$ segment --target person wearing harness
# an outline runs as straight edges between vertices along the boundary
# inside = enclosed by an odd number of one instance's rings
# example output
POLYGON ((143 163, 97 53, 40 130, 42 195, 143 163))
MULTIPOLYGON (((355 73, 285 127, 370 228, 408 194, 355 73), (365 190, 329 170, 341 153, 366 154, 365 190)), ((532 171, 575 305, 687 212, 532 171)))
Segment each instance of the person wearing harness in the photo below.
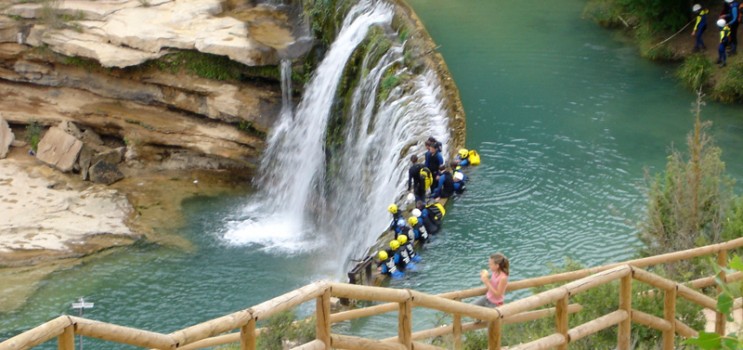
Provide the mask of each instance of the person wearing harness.
POLYGON ((482 270, 480 274, 480 279, 487 289, 486 295, 477 299, 473 304, 486 307, 494 307, 503 305, 504 301, 505 293, 508 282, 510 262, 502 253, 495 253, 490 256, 489 261, 489 266, 491 273, 489 274, 487 270, 482 270))
POLYGON ((719 19, 716 24, 720 29, 720 40, 718 48, 718 58, 717 62, 723 68, 726 64, 726 59, 727 57, 726 52, 726 48, 730 42, 730 36, 731 30, 724 19, 719 19))
POLYGON ((397 269, 396 265, 392 257, 389 256, 388 252, 384 250, 380 250, 377 255, 378 261, 378 270, 383 274, 390 276, 394 279, 400 279, 404 277, 404 273, 397 269))
POLYGON ((438 183, 436 189, 432 195, 437 201, 441 198, 449 198, 454 193, 454 189, 453 176, 450 168, 442 164, 440 168, 440 173, 438 183))
POLYGON ((402 232, 405 226, 405 221, 402 215, 399 211, 397 205, 393 203, 388 206, 388 210, 392 215, 392 219, 388 228, 388 230, 391 230, 398 234, 402 232))
MULTIPOLYGON (((408 234, 410 240, 419 241, 421 242, 421 244, 428 242, 429 236, 426 228, 423 224, 414 214, 408 218, 408 223, 410 226, 410 230, 408 234)), ((415 211, 416 209, 412 210, 415 211)))
POLYGON ((410 259, 413 263, 417 263, 422 260, 421 256, 416 253, 412 241, 408 240, 408 235, 401 235, 397 237, 397 241, 400 242, 401 250, 405 250, 410 259))
POLYGON ((695 44, 693 49, 694 53, 707 48, 706 47, 703 42, 703 34, 707 27, 707 15, 710 11, 706 8, 704 8, 699 4, 695 4, 692 8, 693 13, 696 15, 695 24, 691 35, 695 37, 695 44))
POLYGON ((735 55, 737 50, 737 33, 738 25, 740 20, 739 11, 739 5, 738 1, 734 0, 725 0, 725 6, 727 7, 723 13, 720 18, 725 20, 729 28, 730 36, 728 45, 730 53, 730 55, 735 55))

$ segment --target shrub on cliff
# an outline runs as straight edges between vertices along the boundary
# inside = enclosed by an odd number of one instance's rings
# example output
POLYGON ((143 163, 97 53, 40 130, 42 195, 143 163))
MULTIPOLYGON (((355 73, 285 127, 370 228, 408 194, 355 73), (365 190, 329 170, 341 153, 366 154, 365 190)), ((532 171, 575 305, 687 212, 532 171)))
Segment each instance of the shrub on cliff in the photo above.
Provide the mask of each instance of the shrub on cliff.
MULTIPOLYGON (((693 248, 697 246, 715 243, 723 240, 723 233, 728 219, 741 220, 729 215, 737 215, 729 209, 735 206, 736 200, 733 193, 733 180, 725 174, 725 163, 720 159, 722 150, 714 145, 713 140, 706 132, 709 124, 700 121, 701 105, 701 93, 697 101, 694 129, 687 138, 688 156, 674 149, 668 157, 665 171, 652 178, 649 184, 647 214, 640 228, 640 239, 646 244, 643 252, 647 255, 654 255, 693 248)), ((697 271, 702 267, 698 263, 675 267, 677 271, 697 271)), ((727 236, 732 236, 733 232, 728 232, 727 236)))

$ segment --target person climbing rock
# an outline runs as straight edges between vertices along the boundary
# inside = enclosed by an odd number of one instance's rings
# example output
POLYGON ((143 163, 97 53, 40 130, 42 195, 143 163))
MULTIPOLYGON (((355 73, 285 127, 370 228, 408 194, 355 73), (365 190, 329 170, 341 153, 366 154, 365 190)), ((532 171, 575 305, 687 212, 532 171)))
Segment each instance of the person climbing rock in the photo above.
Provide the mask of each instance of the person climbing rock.
POLYGON ((388 228, 388 230, 394 231, 396 235, 404 231, 405 225, 405 221, 402 215, 399 211, 397 205, 393 203, 388 206, 388 212, 392 214, 392 219, 388 228))

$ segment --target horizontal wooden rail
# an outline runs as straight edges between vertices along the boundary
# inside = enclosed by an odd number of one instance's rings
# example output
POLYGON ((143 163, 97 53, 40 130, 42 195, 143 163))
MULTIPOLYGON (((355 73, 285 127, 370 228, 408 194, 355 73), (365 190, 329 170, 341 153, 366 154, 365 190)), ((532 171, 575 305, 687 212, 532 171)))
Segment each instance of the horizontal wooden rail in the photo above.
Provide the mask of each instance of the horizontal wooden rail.
POLYGON ((518 345, 513 347, 509 347, 509 350, 534 350, 551 349, 562 345, 567 344, 567 339, 561 334, 553 334, 528 343, 518 345))
POLYGON ((652 315, 646 313, 638 310, 631 310, 631 317, 632 321, 637 323, 648 327, 654 329, 661 331, 670 331, 672 326, 670 322, 662 318, 652 315))
POLYGON ((625 310, 617 310, 573 328, 568 331, 569 342, 573 342, 612 326, 616 325, 625 320, 630 316, 625 310))
POLYGON ((493 320, 501 318, 500 312, 496 309, 473 305, 468 304, 435 296, 416 291, 410 290, 415 305, 437 310, 453 314, 458 314, 484 320, 493 320))
POLYGON ((327 348, 326 347, 325 343, 317 339, 315 340, 307 343, 293 348, 290 350, 324 350, 327 348))
POLYGON ((354 285, 341 283, 331 283, 331 293, 334 297, 355 299, 364 300, 393 302, 398 303, 408 301, 411 297, 410 293, 406 290, 393 289, 389 288, 354 285))
MULTIPOLYGON (((555 314, 555 308, 549 308, 547 309, 537 310, 514 315, 503 319, 503 324, 512 324, 526 322, 551 316, 555 314)), ((453 325, 446 325, 412 333, 412 339, 415 340, 427 339, 453 333, 453 325)), ((488 324, 487 322, 476 321, 476 322, 462 323, 462 330, 467 331, 487 328, 488 324)), ((579 304, 570 304, 568 307, 568 313, 575 313, 582 310, 582 306, 579 304)), ((397 339, 397 336, 386 338, 381 341, 393 341, 397 339)))
POLYGON ((375 340, 352 336, 332 334, 331 337, 331 343, 333 348, 341 349, 358 350, 378 349, 381 350, 407 350, 404 345, 398 343, 375 340))
POLYGON ((6 340, 0 343, 0 350, 13 350, 28 349, 48 341, 62 334, 66 327, 73 325, 73 322, 69 316, 60 316, 34 328, 6 340))
POLYGON ((81 335, 119 343, 148 348, 167 349, 173 349, 177 347, 177 344, 173 338, 168 335, 108 323, 71 316, 69 316, 75 325, 75 332, 81 335))

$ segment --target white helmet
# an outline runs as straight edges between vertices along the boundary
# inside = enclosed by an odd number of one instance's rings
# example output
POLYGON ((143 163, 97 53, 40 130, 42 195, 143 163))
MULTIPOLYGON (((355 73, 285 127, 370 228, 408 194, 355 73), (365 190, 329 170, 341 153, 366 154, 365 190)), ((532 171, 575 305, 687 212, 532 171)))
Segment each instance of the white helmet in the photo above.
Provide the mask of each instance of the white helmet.
POLYGON ((726 19, 719 19, 716 23, 718 27, 722 28, 728 23, 724 20, 726 19))
POLYGON ((412 210, 411 213, 414 217, 420 217, 422 213, 421 212, 419 209, 416 208, 412 210))
POLYGON ((701 10, 701 8, 702 8, 700 4, 695 4, 694 6, 693 4, 692 10, 693 12, 697 12, 701 10))
POLYGON ((733 0, 725 0, 725 2, 729 4, 733 2, 733 0))
POLYGON ((462 181, 464 177, 464 174, 461 172, 455 172, 454 176, 453 176, 455 180, 460 181, 462 181))

